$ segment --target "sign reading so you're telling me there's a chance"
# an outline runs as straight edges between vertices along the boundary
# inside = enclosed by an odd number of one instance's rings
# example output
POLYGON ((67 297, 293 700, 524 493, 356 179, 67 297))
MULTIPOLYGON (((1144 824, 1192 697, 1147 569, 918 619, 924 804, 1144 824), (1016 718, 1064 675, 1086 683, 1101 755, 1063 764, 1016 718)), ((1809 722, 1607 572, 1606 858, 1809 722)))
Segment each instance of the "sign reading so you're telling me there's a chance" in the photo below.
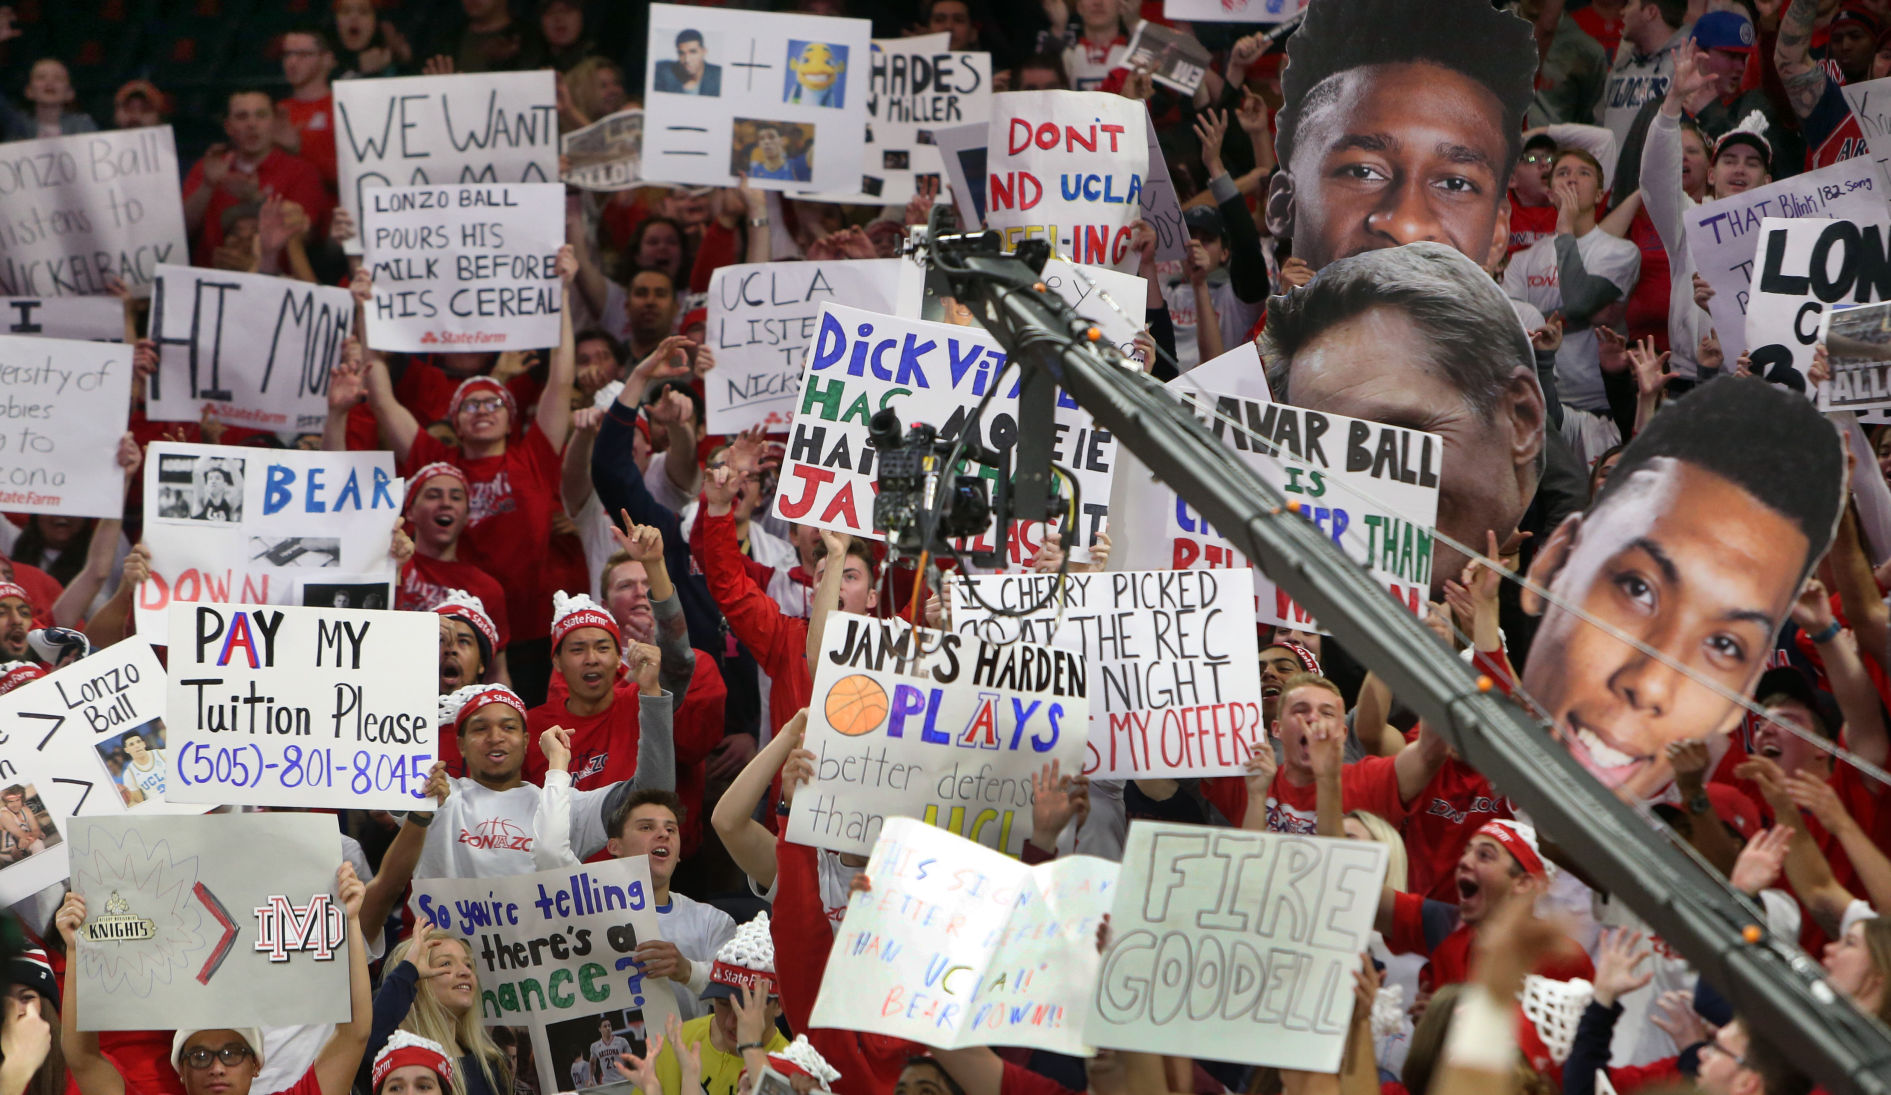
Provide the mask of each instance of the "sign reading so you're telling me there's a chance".
POLYGON ((169 686, 166 715, 177 785, 169 793, 174 800, 212 804, 407 810, 419 803, 436 751, 438 627, 426 613, 174 602, 170 609, 169 686))

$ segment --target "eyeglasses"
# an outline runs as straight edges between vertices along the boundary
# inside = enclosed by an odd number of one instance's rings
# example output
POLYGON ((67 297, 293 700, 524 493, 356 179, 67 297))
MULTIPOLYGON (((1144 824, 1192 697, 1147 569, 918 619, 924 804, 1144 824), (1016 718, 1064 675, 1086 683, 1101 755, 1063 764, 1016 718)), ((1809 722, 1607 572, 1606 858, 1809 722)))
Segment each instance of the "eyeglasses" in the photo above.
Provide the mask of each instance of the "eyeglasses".
POLYGON ((246 1045, 227 1045, 215 1051, 200 1046, 188 1050, 182 1055, 182 1059, 191 1069, 200 1071, 209 1068, 213 1057, 218 1060, 227 1067, 233 1067, 254 1056, 253 1051, 246 1045))
POLYGON ((1545 152, 1525 154, 1520 161, 1525 164, 1538 166, 1551 164, 1554 159, 1553 154, 1545 152))
POLYGON ((503 407, 504 403, 502 399, 495 397, 487 397, 483 398, 470 398, 462 402, 461 406, 463 410, 471 411, 477 413, 495 411, 503 407))
POLYGON ((1704 1055, 1710 1051, 1725 1056, 1737 1067, 1744 1068, 1748 1067, 1747 1059, 1743 1056, 1736 1054, 1722 1046, 1716 1041, 1707 1041, 1701 1045, 1700 1053, 1704 1055))

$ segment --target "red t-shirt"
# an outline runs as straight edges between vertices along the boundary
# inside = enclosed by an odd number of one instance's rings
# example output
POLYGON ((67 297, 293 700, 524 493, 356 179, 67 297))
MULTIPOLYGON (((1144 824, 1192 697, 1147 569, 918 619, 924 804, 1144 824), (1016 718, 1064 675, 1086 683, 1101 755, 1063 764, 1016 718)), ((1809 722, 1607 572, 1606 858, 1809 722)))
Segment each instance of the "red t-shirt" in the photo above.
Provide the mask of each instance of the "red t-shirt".
POLYGON ((1657 352, 1670 350, 1669 339, 1670 267, 1666 251, 1644 207, 1637 212, 1630 224, 1627 238, 1638 246, 1641 252, 1640 274, 1626 301, 1626 321, 1631 339, 1653 338, 1657 352))
POLYGON ((1455 884, 1456 865, 1471 837, 1488 820, 1514 818, 1509 800, 1496 794, 1487 778, 1459 759, 1450 758, 1412 804, 1403 829, 1408 862, 1408 891, 1442 902, 1455 903, 1458 895, 1455 884))
POLYGON ((277 1093, 269 1093, 269 1095, 322 1095, 322 1089, 313 1066, 306 1073, 289 1088, 277 1093))
POLYGON ((463 470, 469 481, 470 520, 459 547, 464 560, 493 575, 506 577, 505 604, 513 638, 526 643, 549 636, 551 617, 550 593, 543 584, 553 515, 559 503, 561 465, 559 456, 535 424, 498 456, 472 459, 423 432, 416 435, 403 471, 408 475, 427 464, 442 460, 463 470))
MULTIPOLYGON (((1358 762, 1345 765, 1342 771, 1342 811, 1363 810, 1377 814, 1396 826, 1405 820, 1407 810, 1401 800, 1394 757, 1368 757, 1358 762)), ((1268 831, 1313 834, 1316 830, 1316 784, 1297 786, 1287 781, 1284 765, 1276 774, 1267 791, 1268 831)), ((1237 828, 1244 820, 1230 818, 1237 828)))
MULTIPOLYGON (((571 735, 571 776, 575 789, 589 789, 630 779, 635 774, 639 733, 639 711, 638 688, 634 682, 620 680, 614 687, 612 702, 598 714, 587 716, 574 715, 567 709, 564 696, 551 699, 527 713, 528 740, 535 744, 544 731, 558 725, 566 729, 571 735)), ((541 783, 545 764, 542 751, 535 748, 528 751, 528 776, 535 773, 541 783)))
MULTIPOLYGON (((1429 963, 1420 976, 1421 988, 1428 990, 1469 980, 1473 929, 1457 921, 1456 905, 1430 901, 1415 893, 1396 893, 1392 929, 1385 942, 1392 953, 1428 955, 1429 963)), ((1587 955, 1572 939, 1563 950, 1542 960, 1533 972, 1552 980, 1563 981, 1579 979, 1594 981, 1594 967, 1587 955)))
POLYGON ((338 181, 334 125, 333 98, 332 92, 314 100, 284 99, 277 104, 300 136, 300 155, 314 165, 332 193, 338 181))
POLYGON ((1573 12, 1569 15, 1580 28, 1603 47, 1612 63, 1624 30, 1624 18, 1618 17, 1612 19, 1602 16, 1592 5, 1573 12))
MULTIPOLYGON (((335 204, 318 169, 306 159, 273 148, 253 171, 258 186, 265 195, 276 194, 301 205, 311 221, 310 239, 320 239, 328 234, 328 218, 335 204)), ((223 241, 222 215, 228 208, 243 203, 241 199, 219 186, 209 199, 202 228, 193 246, 193 261, 200 266, 210 266, 214 252, 223 241)), ((204 183, 202 159, 192 167, 184 182, 182 194, 187 201, 204 183)), ((233 164, 230 170, 239 171, 233 164)))
POLYGON ((1540 206, 1525 205, 1520 202, 1513 187, 1510 193, 1511 216, 1506 258, 1528 248, 1540 240, 1554 235, 1557 217, 1557 210, 1553 203, 1540 206))
POLYGON ((463 590, 478 597, 492 620, 498 633, 498 646, 501 651, 508 644, 509 634, 504 588, 482 569, 465 562, 436 559, 416 553, 400 570, 395 608, 404 611, 428 611, 443 600, 449 590, 463 590))

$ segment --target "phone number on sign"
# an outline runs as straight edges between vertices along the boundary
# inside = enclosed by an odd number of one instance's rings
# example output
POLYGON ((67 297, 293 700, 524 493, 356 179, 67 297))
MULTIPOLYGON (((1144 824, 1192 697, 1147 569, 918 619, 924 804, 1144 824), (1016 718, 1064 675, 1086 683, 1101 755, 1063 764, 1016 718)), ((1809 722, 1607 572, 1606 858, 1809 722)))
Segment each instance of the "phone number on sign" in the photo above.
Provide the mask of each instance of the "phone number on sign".
POLYGON ((331 789, 343 786, 358 795, 396 790, 415 798, 424 797, 424 789, 434 757, 420 753, 395 756, 358 750, 352 752, 284 745, 279 760, 269 760, 261 746, 215 747, 193 742, 184 744, 179 752, 178 774, 183 785, 210 784, 257 787, 272 779, 281 789, 331 789))

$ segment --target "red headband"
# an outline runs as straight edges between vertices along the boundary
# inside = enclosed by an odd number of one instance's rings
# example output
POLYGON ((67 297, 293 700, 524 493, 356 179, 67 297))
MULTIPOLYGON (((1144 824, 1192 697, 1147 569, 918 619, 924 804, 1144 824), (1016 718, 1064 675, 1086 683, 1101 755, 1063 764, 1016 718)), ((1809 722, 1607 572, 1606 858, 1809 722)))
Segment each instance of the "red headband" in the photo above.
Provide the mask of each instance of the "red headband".
POLYGON ((485 641, 490 651, 497 651, 500 647, 496 625, 477 598, 461 590, 449 590, 445 598, 431 609, 435 614, 461 620, 472 626, 485 641))
POLYGON ((461 707, 454 720, 454 727, 457 734, 470 716, 485 706, 496 704, 503 704, 517 711, 522 718, 526 718, 527 710, 522 700, 510 689, 501 685, 493 685, 484 688, 469 698, 461 707))
POLYGON ((0 666, 0 696, 47 675, 47 670, 37 664, 29 662, 18 662, 0 666))
POLYGON ((777 989, 773 974, 719 961, 714 961, 709 977, 711 983, 743 988, 752 994, 761 991, 769 995, 777 995, 777 989))
POLYGON ((1547 866, 1536 848, 1533 830, 1527 835, 1522 827, 1513 822, 1502 820, 1492 820, 1484 824, 1476 833, 1494 840, 1511 854, 1526 873, 1539 878, 1548 878, 1547 866))
POLYGON ((448 422, 457 420, 462 404, 477 388, 491 388, 500 398, 515 425, 517 421, 517 408, 515 398, 505 385, 488 376, 475 376, 463 381, 455 391, 448 410, 448 422))
POLYGON ((554 621, 551 630, 552 651, 556 652, 564 639, 572 632, 581 628, 592 627, 603 629, 611 635, 621 650, 624 644, 619 626, 610 614, 594 606, 581 608, 570 612, 554 621))
POLYGON ((32 600, 25 588, 17 583, 9 581, 0 581, 0 601, 9 598, 18 598, 30 608, 32 604, 32 600))
POLYGON ((470 493, 470 483, 464 471, 455 465, 443 461, 431 463, 419 469, 408 480, 407 496, 403 505, 403 514, 410 511, 421 487, 427 480, 440 476, 446 476, 457 479, 462 487, 470 493))
POLYGON ((372 1073, 372 1086, 377 1092, 387 1077, 394 1069, 416 1065, 425 1067, 436 1073, 441 1079, 443 1088, 450 1088, 452 1077, 452 1064, 445 1055, 423 1046, 408 1045, 383 1052, 374 1062, 372 1073))

